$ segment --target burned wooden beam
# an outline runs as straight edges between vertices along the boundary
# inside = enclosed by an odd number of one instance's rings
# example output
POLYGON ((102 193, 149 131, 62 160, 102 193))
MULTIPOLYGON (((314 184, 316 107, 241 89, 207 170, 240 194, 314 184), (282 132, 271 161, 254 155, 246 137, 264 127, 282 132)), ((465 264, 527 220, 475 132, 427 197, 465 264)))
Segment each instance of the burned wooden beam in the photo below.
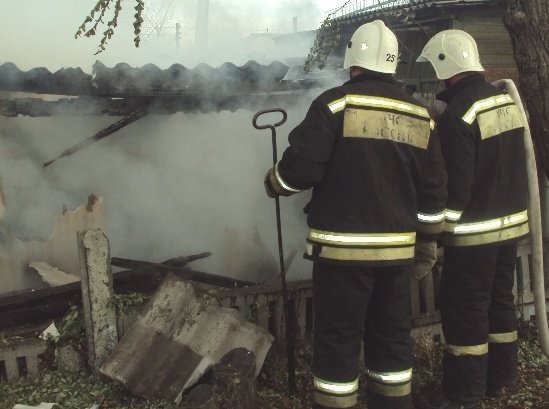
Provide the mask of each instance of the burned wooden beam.
POLYGON ((248 109, 254 111, 260 106, 278 105, 286 107, 298 104, 299 96, 307 93, 309 89, 301 88, 290 89, 285 90, 237 94, 229 95, 180 93, 125 95, 116 96, 104 95, 83 96, 72 98, 64 98, 54 101, 49 101, 38 98, 18 98, 12 99, 0 98, 0 116, 13 117, 17 116, 46 117, 58 115, 87 116, 99 116, 103 115, 116 116, 128 116, 137 110, 146 108, 149 114, 168 115, 179 113, 206 113, 226 111, 234 112, 239 109, 248 109))
MULTIPOLYGON (((79 281, 63 285, 35 290, 18 291, 0 295, 0 329, 16 327, 16 326, 41 324, 45 321, 62 317, 71 305, 80 304, 82 300, 81 285, 79 281)), ((113 274, 114 289, 115 293, 140 292, 150 293, 154 291, 169 271, 165 269, 147 267, 138 269, 121 271, 113 274)), ((174 260, 186 260, 191 261, 209 253, 201 253, 178 258, 174 260)))
MULTIPOLYGON (((239 288, 225 288, 202 290, 202 291, 206 292, 212 297, 219 299, 236 297, 259 294, 280 293, 282 290, 282 286, 281 282, 277 280, 277 281, 266 282, 239 288)), ((312 288, 312 279, 303 280, 287 281, 287 290, 290 292, 294 292, 300 290, 312 288)))
POLYGON ((191 390, 184 400, 185 407, 192 409, 217 409, 214 399, 213 392, 213 387, 208 384, 200 384, 191 390))
POLYGON ((255 356, 253 352, 243 348, 239 347, 228 352, 213 368, 214 398, 219 409, 257 409, 257 392, 255 362, 255 356))
POLYGON ((118 121, 105 128, 94 135, 67 149, 63 151, 60 155, 53 159, 44 163, 43 166, 46 167, 50 165, 61 158, 69 156, 91 144, 104 138, 125 127, 141 118, 147 114, 146 110, 140 110, 142 111, 137 111, 130 115, 125 117, 118 121))
POLYGON ((123 268, 137 269, 141 268, 158 269, 165 271, 171 271, 177 276, 184 279, 206 284, 229 288, 242 287, 257 284, 253 282, 213 274, 196 271, 186 267, 181 267, 176 264, 160 263, 112 257, 111 260, 111 265, 123 268))

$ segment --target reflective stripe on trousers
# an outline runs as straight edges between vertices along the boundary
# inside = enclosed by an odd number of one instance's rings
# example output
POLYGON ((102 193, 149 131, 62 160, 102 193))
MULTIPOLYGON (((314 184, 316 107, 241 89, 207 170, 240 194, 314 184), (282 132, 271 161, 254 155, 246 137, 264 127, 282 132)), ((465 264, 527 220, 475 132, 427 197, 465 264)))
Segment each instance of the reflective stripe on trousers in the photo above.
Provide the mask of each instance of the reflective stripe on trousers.
POLYGON ((367 386, 368 390, 380 395, 387 397, 403 397, 411 394, 411 390, 412 368, 403 371, 395 372, 380 372, 369 369, 366 371, 368 379, 367 386))
POLYGON ((315 402, 325 408, 348 407, 339 405, 352 405, 351 385, 359 375, 359 364, 361 345, 364 339, 364 350, 365 366, 369 368, 367 402, 369 409, 408 409, 412 406, 411 394, 402 394, 411 373, 408 369, 413 365, 410 347, 410 273, 405 266, 391 267, 370 267, 326 264, 315 262, 313 269, 314 301, 313 376, 328 383, 329 388, 315 388, 315 402))
POLYGON ((445 247, 440 294, 442 323, 446 344, 443 365, 443 389, 448 398, 458 401, 469 402, 484 398, 486 385, 496 387, 513 385, 516 381, 517 369, 516 314, 513 295, 514 275, 517 251, 517 243, 488 247, 445 247))
POLYGON ((358 382, 358 378, 350 382, 332 382, 315 377, 314 378, 314 402, 325 407, 336 408, 351 408, 355 406, 357 402, 358 382))

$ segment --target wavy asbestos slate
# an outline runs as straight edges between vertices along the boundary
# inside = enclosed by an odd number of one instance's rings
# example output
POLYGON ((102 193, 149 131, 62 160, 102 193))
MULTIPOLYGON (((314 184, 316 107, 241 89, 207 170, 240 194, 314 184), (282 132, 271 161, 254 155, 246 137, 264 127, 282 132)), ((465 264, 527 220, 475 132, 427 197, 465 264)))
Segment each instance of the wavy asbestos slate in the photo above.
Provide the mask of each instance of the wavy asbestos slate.
POLYGON ((143 309, 132 326, 123 337, 113 352, 106 360, 100 370, 105 375, 122 383, 131 393, 145 398, 158 397, 168 400, 179 402, 183 391, 195 383, 210 366, 217 362, 228 352, 237 347, 243 347, 253 352, 256 357, 256 375, 258 374, 273 340, 272 335, 262 328, 248 321, 234 309, 219 307, 216 301, 204 295, 197 296, 194 287, 189 283, 171 274, 163 281, 151 299, 143 309))

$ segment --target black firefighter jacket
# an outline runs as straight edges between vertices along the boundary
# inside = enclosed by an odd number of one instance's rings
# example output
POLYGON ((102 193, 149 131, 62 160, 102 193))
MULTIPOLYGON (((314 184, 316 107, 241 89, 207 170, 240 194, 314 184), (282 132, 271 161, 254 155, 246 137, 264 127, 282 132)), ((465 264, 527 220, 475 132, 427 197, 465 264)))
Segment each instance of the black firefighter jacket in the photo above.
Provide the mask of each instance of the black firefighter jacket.
POLYGON ((437 122, 442 150, 448 173, 448 197, 444 241, 444 245, 457 246, 495 245, 518 239, 528 233, 527 196, 527 182, 523 136, 524 126, 519 109, 508 94, 504 93, 485 81, 481 74, 473 74, 464 78, 438 95, 439 99, 447 103, 447 107, 437 122))
POLYGON ((399 88, 391 77, 372 73, 356 76, 341 86, 325 91, 313 101, 304 119, 289 135, 289 146, 278 163, 269 171, 266 180, 277 194, 287 196, 313 187, 312 197, 306 208, 309 231, 305 257, 317 262, 368 265, 405 265, 413 262, 416 233, 431 241, 442 230, 446 197, 446 174, 437 136, 433 132, 434 122, 425 108, 399 88))

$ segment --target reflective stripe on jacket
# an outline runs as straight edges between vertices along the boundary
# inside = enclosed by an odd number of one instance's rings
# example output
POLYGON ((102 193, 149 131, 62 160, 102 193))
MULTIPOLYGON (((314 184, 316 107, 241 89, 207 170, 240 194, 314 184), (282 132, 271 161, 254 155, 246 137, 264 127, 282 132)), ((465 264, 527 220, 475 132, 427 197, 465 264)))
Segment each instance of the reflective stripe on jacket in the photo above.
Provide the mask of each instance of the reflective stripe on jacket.
POLYGON ((448 173, 448 198, 445 220, 443 244, 451 246, 471 246, 495 244, 519 239, 528 233, 527 194, 527 185, 523 136, 524 126, 518 109, 511 97, 485 81, 481 74, 472 74, 462 79, 437 96, 449 105, 438 120, 438 133, 448 173))
POLYGON ((382 264, 404 265, 413 261, 415 236, 432 241, 442 232, 446 197, 446 174, 437 135, 433 130, 435 124, 427 110, 398 86, 390 76, 370 73, 355 77, 341 86, 326 91, 313 101, 303 121, 289 133, 289 145, 281 159, 269 173, 269 182, 277 194, 287 196, 313 187, 312 197, 306 209, 310 231, 307 241, 306 257, 319 262, 373 265, 382 264))

